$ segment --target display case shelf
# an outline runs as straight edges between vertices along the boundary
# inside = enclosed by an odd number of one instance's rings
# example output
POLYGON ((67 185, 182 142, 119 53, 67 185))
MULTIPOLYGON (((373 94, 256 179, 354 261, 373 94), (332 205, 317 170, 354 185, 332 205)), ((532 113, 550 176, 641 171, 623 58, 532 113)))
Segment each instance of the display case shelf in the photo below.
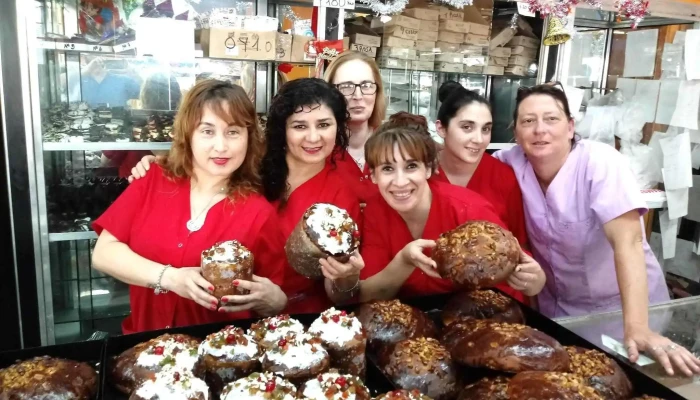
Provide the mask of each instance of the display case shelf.
POLYGON ((43 151, 89 151, 112 150, 138 151, 139 150, 169 150, 172 144, 171 142, 93 142, 73 143, 51 142, 43 142, 43 151))
POLYGON ((76 240, 84 240, 97 239, 97 234, 93 231, 84 231, 82 232, 69 232, 53 233, 49 233, 49 242, 71 241, 76 240))

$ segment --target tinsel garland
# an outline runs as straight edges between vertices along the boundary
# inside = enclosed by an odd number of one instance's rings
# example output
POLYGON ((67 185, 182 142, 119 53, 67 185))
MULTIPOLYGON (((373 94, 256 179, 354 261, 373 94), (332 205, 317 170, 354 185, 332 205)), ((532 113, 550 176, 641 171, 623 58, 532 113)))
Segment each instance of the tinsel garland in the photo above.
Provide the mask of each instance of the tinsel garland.
MULTIPOLYGON (((527 0, 530 11, 540 13, 543 18, 549 15, 559 18, 565 18, 570 12, 580 1, 578 0, 527 0)), ((602 0, 583 0, 588 4, 596 8, 600 8, 602 0)))
POLYGON ((385 4, 379 0, 360 0, 360 2, 368 5, 368 8, 377 15, 382 16, 387 16, 400 13, 405 9, 408 3, 408 0, 387 0, 385 4))
POLYGON ((473 4, 473 0, 434 0, 435 2, 436 3, 445 4, 445 5, 453 7, 457 9, 462 9, 466 6, 470 6, 473 4))
POLYGON ((301 19, 293 10, 291 6, 287 5, 281 5, 280 8, 280 12, 282 16, 281 20, 286 17, 288 19, 293 23, 301 19))
POLYGON ((632 28, 636 28, 646 15, 649 4, 649 0, 617 0, 617 7, 619 15, 623 16, 630 19, 632 23, 632 28))

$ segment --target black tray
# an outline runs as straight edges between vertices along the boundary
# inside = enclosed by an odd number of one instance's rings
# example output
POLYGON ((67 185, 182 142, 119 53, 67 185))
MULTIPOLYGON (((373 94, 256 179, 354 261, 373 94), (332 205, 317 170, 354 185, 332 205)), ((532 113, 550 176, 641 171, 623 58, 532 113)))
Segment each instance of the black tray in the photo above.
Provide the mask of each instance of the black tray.
POLYGON ((95 368, 98 374, 98 390, 96 399, 101 400, 103 397, 103 387, 102 383, 104 375, 104 358, 105 342, 101 340, 89 341, 24 349, 0 352, 0 369, 8 367, 16 362, 40 356, 48 356, 73 360, 88 363, 95 368))
MULTIPOLYGON (((646 394, 668 400, 686 400, 682 396, 629 365, 629 361, 617 355, 612 355, 538 312, 528 307, 521 307, 526 321, 527 325, 551 336, 564 346, 576 346, 597 350, 614 358, 626 373, 634 387, 636 395, 646 394)), ((439 295, 408 299, 401 299, 404 303, 415 307, 425 312, 440 326, 442 325, 440 317, 441 311, 444 305, 450 297, 450 294, 439 295)), ((464 383, 474 382, 485 376, 490 376, 496 374, 492 371, 483 369, 465 368, 461 377, 467 379, 464 383)), ((370 360, 375 358, 369 356, 370 360)))
MULTIPOLYGON (((247 330, 251 324, 260 320, 256 319, 237 320, 225 323, 218 323, 175 328, 165 330, 151 331, 128 335, 109 337, 106 342, 104 368, 106 372, 102 374, 103 400, 127 400, 129 397, 117 391, 110 383, 108 373, 111 369, 113 357, 136 345, 166 333, 178 333, 187 334, 203 340, 207 335, 219 331, 229 324, 247 330)), ((368 360, 365 383, 373 397, 379 394, 395 389, 375 365, 368 360)), ((300 314, 290 316, 297 319, 307 327, 317 318, 319 314, 300 314)), ((347 309, 342 306, 338 309, 347 309)))

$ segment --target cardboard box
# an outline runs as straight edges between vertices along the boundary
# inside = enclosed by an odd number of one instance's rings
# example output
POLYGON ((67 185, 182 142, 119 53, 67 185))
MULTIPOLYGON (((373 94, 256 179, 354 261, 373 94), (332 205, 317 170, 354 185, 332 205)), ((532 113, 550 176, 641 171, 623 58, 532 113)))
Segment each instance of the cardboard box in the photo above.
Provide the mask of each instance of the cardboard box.
POLYGON ((388 58, 377 58, 377 63, 380 68, 407 68, 410 62, 411 61, 405 60, 396 59, 388 58))
POLYGON ((538 49, 529 48, 522 46, 517 46, 510 48, 511 50, 511 55, 518 55, 530 58, 535 58, 537 57, 538 49))
POLYGON ((468 31, 469 33, 473 33, 478 35, 487 36, 490 34, 490 29, 491 31, 490 25, 484 25, 471 22, 466 22, 469 26, 469 30, 468 31))
POLYGON ((379 18, 375 18, 371 20, 370 26, 372 29, 377 28, 389 26, 402 26, 408 28, 415 28, 419 26, 420 20, 408 16, 402 15, 393 15, 390 20, 385 23, 381 22, 379 18))
POLYGON ((391 36, 409 40, 417 40, 419 31, 415 28, 408 28, 401 26, 387 26, 389 27, 378 28, 383 30, 383 36, 391 36))
POLYGON ((406 9, 403 14, 410 17, 422 20, 431 21, 439 21, 440 11, 428 8, 412 8, 410 9, 406 9))
MULTIPOLYGON (((461 10, 464 14, 464 18, 463 20, 471 25, 469 32, 484 36, 485 35, 489 35, 490 31, 490 20, 484 19, 479 9, 476 6, 472 5, 470 6, 466 6, 461 10)), ((491 16, 493 11, 493 9, 489 7, 488 11, 491 16)))
POLYGON ((516 31, 510 27, 506 27, 501 31, 491 38, 489 46, 492 49, 502 46, 509 42, 515 35, 516 31))
POLYGON ((523 36, 514 36, 508 43, 509 48, 510 47, 522 46, 525 47, 535 49, 539 48, 540 44, 539 40, 534 38, 523 36))
POLYGON ((350 50, 351 50, 366 54, 372 57, 376 57, 377 51, 377 47, 368 46, 360 44, 351 44, 350 46, 350 50))
POLYGON ((292 48, 293 36, 289 34, 277 33, 277 48, 276 61, 287 62, 291 62, 292 48))
POLYGON ((505 67, 501 66, 488 66, 484 67, 483 72, 484 74, 493 75, 504 75, 505 69, 505 67))
POLYGON ((496 47, 498 48, 490 49, 490 50, 489 54, 494 57, 503 57, 507 58, 510 57, 511 53, 511 48, 505 47, 496 47))
POLYGON ((441 31, 438 35, 438 41, 442 42, 446 42, 450 43, 459 44, 463 43, 465 35, 466 34, 445 31, 441 31))
POLYGON ((452 43, 448 42, 439 41, 435 43, 435 48, 439 49, 442 52, 460 52, 460 50, 461 44, 452 43))
POLYGON ((375 33, 358 33, 350 35, 350 42, 356 44, 368 46, 373 47, 379 47, 381 44, 381 37, 375 33))
POLYGON ((418 54, 416 50, 412 48, 381 47, 378 52, 378 57, 383 58, 391 58, 407 60, 418 60, 418 54))
POLYGON ((528 74, 527 68, 519 66, 510 66, 505 68, 505 74, 515 75, 520 76, 527 76, 528 74))
POLYGON ((465 40, 464 43, 470 45, 484 47, 488 47, 489 45, 489 40, 487 36, 476 35, 471 33, 469 33, 465 36, 465 40))
POLYGON ((425 32, 437 32, 439 29, 439 21, 420 20, 419 26, 418 28, 421 32, 422 35, 425 32))
POLYGON ((418 38, 419 40, 428 41, 437 41, 439 36, 439 32, 437 30, 435 31, 419 31, 418 34, 418 38))
POLYGON ((439 31, 441 32, 446 31, 460 33, 469 33, 469 24, 462 21, 447 20, 439 23, 439 31))
POLYGON ((529 58, 521 56, 511 56, 508 60, 508 65, 511 66, 519 66, 528 67, 535 61, 533 58, 529 58))
POLYGON ((411 68, 412 70, 433 71, 434 69, 434 62, 430 61, 415 61, 411 62, 411 68))
POLYGON ((445 52, 441 53, 437 53, 435 56, 435 62, 454 63, 459 63, 459 64, 463 63, 463 55, 460 53, 454 53, 445 52))
POLYGON ((464 63, 466 67, 468 67, 476 66, 484 68, 488 63, 487 56, 483 55, 466 55, 463 60, 463 65, 464 63))
POLYGON ((465 55, 475 55, 484 56, 488 54, 487 48, 480 46, 471 45, 467 44, 461 44, 460 47, 459 51, 465 55))
POLYGON ((306 45, 309 41, 315 39, 310 36, 297 35, 293 35, 292 47, 291 62, 311 62, 315 61, 315 58, 310 57, 305 53, 306 45))
POLYGON ((482 74, 484 73, 484 66, 478 65, 474 65, 476 66, 466 66, 464 67, 464 71, 465 73, 482 74))
POLYGON ((443 10, 445 11, 441 11, 439 18, 440 21, 454 20, 455 21, 463 21, 464 19, 464 13, 460 11, 456 11, 448 9, 443 10))
POLYGON ((205 56, 209 57, 233 59, 246 60, 275 60, 277 56, 277 32, 273 31, 262 32, 228 28, 214 28, 202 30, 200 39, 202 48, 205 56))
POLYGON ((415 48, 419 51, 430 51, 432 52, 436 47, 436 41, 421 40, 417 40, 415 48))
POLYGON ((490 66, 497 66, 504 67, 508 66, 508 58, 498 57, 489 57, 488 64, 490 66))
POLYGON ((396 47, 411 48, 415 48, 416 40, 409 40, 395 37, 391 36, 383 36, 381 42, 381 47, 396 47))
POLYGON ((436 62, 434 65, 435 71, 446 72, 459 73, 463 73, 464 71, 464 65, 460 63, 454 63, 436 62))
POLYGON ((436 53, 430 52, 418 52, 418 61, 431 62, 431 63, 435 62, 436 58, 436 53))

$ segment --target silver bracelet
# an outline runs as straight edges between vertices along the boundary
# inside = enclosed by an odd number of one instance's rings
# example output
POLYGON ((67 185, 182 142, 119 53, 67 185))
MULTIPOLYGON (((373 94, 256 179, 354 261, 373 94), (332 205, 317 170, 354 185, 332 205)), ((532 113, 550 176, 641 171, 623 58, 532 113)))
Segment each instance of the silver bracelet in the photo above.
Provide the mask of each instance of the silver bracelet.
POLYGON ((164 274, 167 269, 172 267, 172 266, 168 264, 163 267, 160 273, 156 284, 149 284, 148 286, 149 288, 153 288, 154 290, 155 295, 164 294, 169 292, 169 290, 163 288, 161 283, 164 274))
POLYGON ((359 275, 356 284, 351 288, 347 290, 342 290, 338 288, 335 282, 335 280, 333 280, 333 286, 336 291, 342 293, 349 293, 354 291, 358 289, 359 288, 361 279, 360 280, 359 275))

